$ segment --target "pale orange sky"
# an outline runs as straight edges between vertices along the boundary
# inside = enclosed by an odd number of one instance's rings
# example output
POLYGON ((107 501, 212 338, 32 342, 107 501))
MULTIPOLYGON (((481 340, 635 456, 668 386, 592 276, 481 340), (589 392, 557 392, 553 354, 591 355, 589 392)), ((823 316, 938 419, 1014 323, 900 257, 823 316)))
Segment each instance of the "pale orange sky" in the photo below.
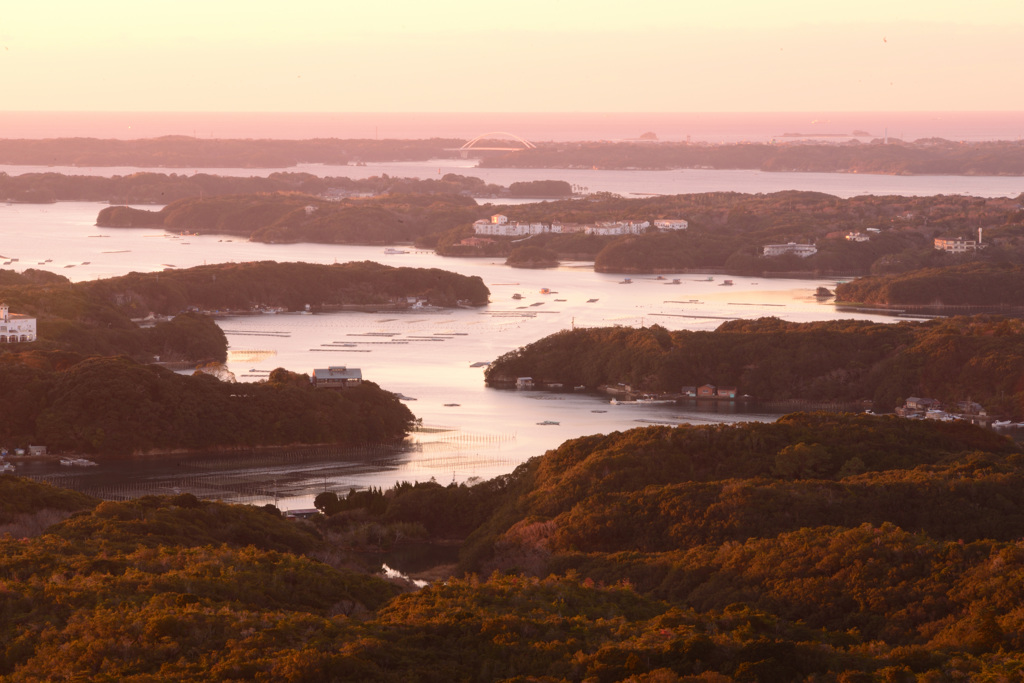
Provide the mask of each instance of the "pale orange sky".
POLYGON ((578 111, 612 112, 1024 110, 1020 71, 1024 63, 1024 2, 1016 0, 901 2, 868 0, 836 6, 819 0, 727 1, 520 0, 516 1, 420 0, 249 2, 234 0, 93 0, 10 2, 0 15, 0 110, 128 111, 541 112, 578 111))

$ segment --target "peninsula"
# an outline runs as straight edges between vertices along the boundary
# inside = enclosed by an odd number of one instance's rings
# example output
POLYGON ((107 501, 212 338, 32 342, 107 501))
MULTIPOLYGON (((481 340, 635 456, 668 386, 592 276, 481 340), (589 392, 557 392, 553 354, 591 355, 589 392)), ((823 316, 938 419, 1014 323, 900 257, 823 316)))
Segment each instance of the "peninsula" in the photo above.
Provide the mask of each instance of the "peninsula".
POLYGON ((514 385, 517 377, 531 377, 535 384, 588 387, 627 385, 636 390, 679 395, 684 387, 711 385, 736 387, 740 393, 765 401, 803 400, 849 402, 870 401, 876 412, 892 411, 909 397, 933 397, 948 405, 967 402, 980 404, 989 413, 1024 420, 1024 397, 1017 379, 1024 375, 1024 321, 997 317, 960 317, 922 322, 881 323, 847 320, 795 324, 775 318, 727 321, 713 331, 669 331, 657 325, 646 328, 594 328, 566 330, 500 356, 485 370, 486 382, 497 385, 514 385))

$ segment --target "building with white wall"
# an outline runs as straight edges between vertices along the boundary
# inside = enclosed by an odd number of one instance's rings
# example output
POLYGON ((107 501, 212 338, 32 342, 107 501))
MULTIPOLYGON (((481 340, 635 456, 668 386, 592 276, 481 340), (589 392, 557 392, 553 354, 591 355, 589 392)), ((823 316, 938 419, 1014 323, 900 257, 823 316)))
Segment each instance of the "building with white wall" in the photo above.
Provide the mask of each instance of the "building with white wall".
POLYGON ((949 253, 965 253, 969 251, 976 251, 978 248, 978 241, 961 237, 954 238, 934 238, 934 248, 949 253))
POLYGON ((23 315, 10 313, 8 304, 2 303, 0 307, 0 343, 32 342, 36 340, 36 318, 23 315))
POLYGON ((585 234, 601 235, 615 235, 640 234, 646 231, 650 226, 650 222, 646 221, 639 222, 629 221, 620 221, 616 222, 605 222, 586 226, 584 230, 585 234))
POLYGON ((764 245, 762 249, 764 257, 769 257, 780 256, 786 254, 794 254, 800 257, 806 258, 816 253, 817 249, 814 245, 808 244, 799 244, 794 242, 790 242, 785 244, 764 245))
MULTIPOLYGON (((549 224, 543 223, 528 223, 510 222, 505 215, 496 214, 488 219, 481 219, 472 223, 475 235, 506 236, 522 236, 552 233, 556 234, 580 232, 587 234, 611 236, 616 235, 643 234, 651 227, 651 221, 624 221, 604 222, 593 224, 566 224, 556 221, 549 224)), ((653 224, 660 230, 679 230, 688 228, 687 221, 679 219, 659 219, 653 224)))
POLYGON ((680 219, 656 219, 653 224, 657 228, 663 230, 684 230, 688 228, 688 221, 680 219))
POLYGON ((510 222, 506 221, 498 222, 491 220, 479 220, 474 222, 473 226, 475 235, 510 236, 520 236, 550 233, 561 233, 561 224, 528 223, 510 222))

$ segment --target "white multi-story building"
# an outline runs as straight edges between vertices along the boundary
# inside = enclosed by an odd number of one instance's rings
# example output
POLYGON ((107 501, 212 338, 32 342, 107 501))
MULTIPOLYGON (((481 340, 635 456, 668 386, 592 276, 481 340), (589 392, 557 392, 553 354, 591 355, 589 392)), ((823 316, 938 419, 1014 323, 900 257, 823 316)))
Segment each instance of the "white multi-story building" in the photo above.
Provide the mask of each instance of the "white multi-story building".
POLYGON ((974 251, 978 249, 978 241, 961 237, 955 238, 934 238, 934 248, 949 253, 965 253, 969 251, 974 251))
MULTIPOLYGON (((624 235, 645 233, 652 224, 648 221, 622 221, 591 224, 566 224, 556 221, 550 224, 510 222, 506 216, 497 214, 487 219, 481 219, 472 223, 475 235, 508 236, 519 236, 552 233, 557 234, 579 232, 596 235, 624 235)), ((679 230, 688 228, 688 221, 673 219, 660 219, 655 222, 655 227, 664 230, 679 230)))
POLYGON ((32 342, 36 340, 36 319, 25 315, 9 313, 9 305, 3 302, 0 306, 0 343, 32 342))
POLYGON ((592 226, 588 226, 584 229, 585 234, 608 235, 641 234, 650 226, 650 222, 619 221, 615 222, 598 223, 592 226))
POLYGON ((817 249, 814 245, 808 244, 800 244, 793 242, 783 244, 763 245, 763 255, 766 257, 772 257, 787 254, 794 254, 800 257, 806 258, 816 253, 817 249))
POLYGON ((507 222, 507 219, 501 222, 495 222, 492 217, 492 221, 482 220, 475 221, 473 225, 474 233, 478 235, 511 236, 519 236, 561 232, 561 224, 555 224, 507 222))
POLYGON ((655 227, 662 230, 684 230, 688 228, 688 221, 680 219, 657 219, 653 222, 655 227))

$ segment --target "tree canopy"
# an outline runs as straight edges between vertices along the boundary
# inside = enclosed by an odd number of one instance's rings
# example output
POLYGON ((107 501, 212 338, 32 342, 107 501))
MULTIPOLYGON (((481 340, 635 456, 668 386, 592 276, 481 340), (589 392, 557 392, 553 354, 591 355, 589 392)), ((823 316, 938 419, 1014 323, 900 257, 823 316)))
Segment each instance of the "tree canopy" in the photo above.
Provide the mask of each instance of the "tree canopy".
POLYGON ((500 356, 484 371, 488 383, 513 383, 516 377, 529 376, 541 384, 594 387, 624 383, 639 391, 679 393, 682 387, 709 384, 738 387, 739 392, 763 400, 853 401, 872 400, 877 411, 891 410, 911 396, 935 398, 947 404, 970 400, 986 406, 992 413, 1024 418, 1024 395, 1020 386, 1024 373, 1024 324, 1019 319, 979 316, 891 324, 849 320, 793 323, 774 318, 728 321, 713 331, 669 331, 657 325, 646 328, 584 328, 562 331, 500 356))
POLYGON ((148 496, 128 502, 64 501, 61 494, 4 474, 0 487, 36 510, 68 504, 79 512, 30 538, 0 538, 0 675, 6 677, 200 681, 213 677, 279 680, 821 681, 1014 679, 1024 650, 1019 605, 1024 595, 1022 454, 1014 443, 977 427, 860 415, 797 414, 771 424, 654 427, 572 440, 498 479, 472 486, 429 483, 318 497, 318 507, 330 515, 313 523, 286 521, 275 510, 204 502, 190 495, 148 496), (460 567, 476 571, 408 592, 359 570, 340 530, 360 525, 411 529, 409 519, 428 527, 427 536, 466 535, 460 567))

